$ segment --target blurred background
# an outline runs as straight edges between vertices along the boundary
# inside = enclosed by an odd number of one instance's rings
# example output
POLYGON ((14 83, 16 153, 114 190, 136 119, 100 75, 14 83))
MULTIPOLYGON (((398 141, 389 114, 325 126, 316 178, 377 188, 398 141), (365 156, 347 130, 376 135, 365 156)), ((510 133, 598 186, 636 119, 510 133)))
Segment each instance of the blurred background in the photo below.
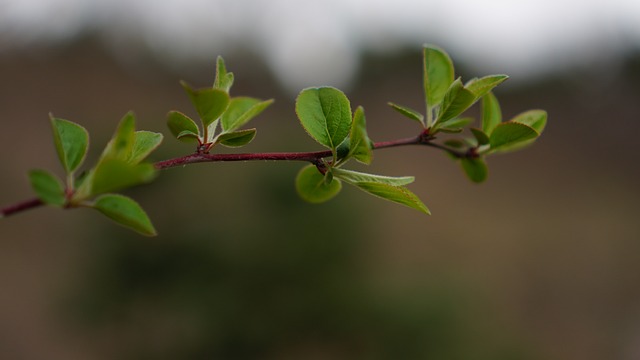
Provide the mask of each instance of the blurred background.
POLYGON ((298 90, 309 85, 335 85, 347 92, 353 106, 365 106, 370 136, 377 141, 415 135, 419 129, 386 106, 387 100, 422 109, 421 44, 434 43, 449 51, 462 78, 506 72, 512 78, 496 90, 507 119, 526 109, 541 108, 549 112, 549 126, 536 145, 520 152, 489 158, 490 178, 482 186, 469 183, 455 163, 431 148, 402 148, 377 151, 370 171, 396 176, 416 175, 412 188, 431 209, 431 218, 346 187, 337 198, 323 205, 308 205, 296 197, 292 179, 303 164, 273 162, 200 164, 164 171, 155 183, 126 191, 146 208, 161 235, 144 239, 88 210, 58 211, 44 207, 0 221, 0 359, 639 359, 640 353, 640 276, 639 169, 636 151, 640 117, 640 2, 634 0, 584 1, 357 0, 295 1, 184 0, 178 1, 0 0, 0 206, 33 197, 25 175, 32 168, 48 168, 60 174, 48 121, 48 113, 83 124, 92 134, 87 164, 94 162, 122 115, 135 110, 139 128, 165 133, 165 142, 150 160, 163 160, 193 151, 169 136, 164 120, 169 109, 194 113, 178 80, 205 87, 213 82, 215 57, 222 54, 237 77, 232 94, 276 99, 276 103, 253 122, 259 135, 243 152, 320 150, 297 123, 293 103, 298 90))

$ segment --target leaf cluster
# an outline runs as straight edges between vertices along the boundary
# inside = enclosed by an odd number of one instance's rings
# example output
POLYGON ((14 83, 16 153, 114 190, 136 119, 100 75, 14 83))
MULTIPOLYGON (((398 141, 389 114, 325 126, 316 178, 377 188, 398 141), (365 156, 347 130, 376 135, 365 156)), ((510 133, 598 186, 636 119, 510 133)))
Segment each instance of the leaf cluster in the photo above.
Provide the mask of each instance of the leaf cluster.
POLYGON ((171 132, 179 141, 197 143, 197 153, 208 153, 217 144, 229 147, 240 147, 252 142, 257 132, 256 128, 246 129, 239 129, 272 104, 274 100, 263 101, 259 99, 248 97, 231 97, 230 92, 234 79, 233 73, 227 71, 226 66, 222 57, 217 58, 216 75, 213 86, 194 90, 188 83, 182 82, 182 86, 187 93, 199 116, 199 125, 192 119, 183 113, 176 111, 169 112, 167 124, 171 132))
POLYGON ((367 134, 364 108, 358 107, 352 114, 350 102, 344 93, 333 87, 306 88, 298 96, 296 102, 296 112, 302 125, 309 135, 319 143, 332 151, 332 157, 330 161, 319 160, 316 164, 309 165, 300 170, 296 179, 296 188, 300 196, 308 202, 319 203, 329 200, 339 193, 342 187, 342 182, 352 185, 372 195, 407 206, 428 214, 429 211, 416 195, 404 186, 414 181, 414 177, 392 177, 368 174, 341 168, 352 158, 364 164, 371 164, 373 145, 367 134))
POLYGON ((547 115, 544 110, 530 110, 517 115, 509 120, 503 122, 500 105, 492 90, 506 80, 509 76, 500 74, 474 78, 464 83, 460 77, 455 78, 453 62, 447 53, 437 46, 425 45, 423 49, 423 84, 425 107, 426 111, 424 115, 414 109, 391 102, 389 104, 392 108, 404 116, 420 124, 423 130, 423 142, 432 143, 438 133, 451 134, 459 134, 468 128, 470 135, 462 138, 447 139, 443 144, 453 158, 459 162, 463 170, 470 180, 480 183, 486 180, 488 172, 485 157, 491 154, 517 150, 531 144, 540 136, 546 125, 547 115), (473 127, 474 118, 463 116, 465 112, 477 102, 481 102, 481 127, 473 127))
POLYGON ((155 230, 144 210, 133 199, 113 192, 152 181, 157 174, 155 166, 142 161, 159 146, 163 139, 163 135, 159 133, 135 130, 135 118, 133 113, 127 113, 122 119, 115 133, 106 146, 96 164, 90 169, 76 176, 77 171, 84 161, 89 147, 89 134, 85 128, 73 122, 51 116, 55 148, 66 175, 65 183, 49 171, 38 169, 29 172, 29 179, 33 189, 44 203, 58 207, 69 208, 83 207, 96 209, 111 219, 144 235, 156 235, 155 230))
MULTIPOLYGON (((423 84, 425 113, 394 103, 388 103, 394 110, 420 125, 420 135, 408 141, 386 142, 382 147, 412 144, 430 146, 443 150, 458 163, 471 181, 480 183, 486 180, 488 171, 485 159, 489 155, 517 150, 529 145, 539 137, 546 126, 547 114, 542 110, 528 110, 503 122, 500 105, 492 90, 507 79, 507 75, 492 75, 472 79, 464 83, 454 76, 454 68, 450 56, 437 46, 425 45, 423 49, 423 84), (480 126, 473 127, 474 119, 464 116, 466 111, 479 101, 481 108, 480 126), (436 142, 441 135, 448 136, 441 142, 436 142)), ((144 162, 145 158, 159 146, 163 139, 163 134, 146 131, 136 131, 134 113, 128 113, 123 118, 94 166, 77 175, 88 151, 89 135, 86 129, 76 123, 51 116, 55 148, 65 173, 65 179, 60 179, 47 170, 34 170, 29 173, 30 184, 43 203, 62 208, 93 208, 120 224, 145 235, 156 235, 155 230, 144 210, 133 200, 115 192, 152 181, 157 174, 157 168, 169 167, 144 162)), ((412 176, 393 177, 345 169, 352 159, 366 165, 370 164, 377 145, 368 136, 364 108, 359 106, 352 110, 350 99, 341 91, 333 87, 311 87, 301 91, 296 99, 295 112, 306 133, 327 150, 313 153, 286 153, 238 154, 242 159, 253 160, 259 159, 302 160, 311 163, 300 170, 295 180, 295 187, 301 198, 311 203, 321 203, 336 197, 345 183, 374 196, 429 214, 429 209, 407 186, 415 180, 412 176)), ((230 92, 235 76, 227 70, 223 58, 217 57, 215 79, 211 87, 195 89, 181 82, 198 115, 197 121, 176 110, 167 114, 167 127, 178 141, 196 144, 195 153, 175 160, 193 157, 215 161, 208 155, 217 144, 228 147, 243 147, 255 138, 257 129, 243 127, 273 103, 273 99, 265 100, 243 96, 231 97, 230 92)))

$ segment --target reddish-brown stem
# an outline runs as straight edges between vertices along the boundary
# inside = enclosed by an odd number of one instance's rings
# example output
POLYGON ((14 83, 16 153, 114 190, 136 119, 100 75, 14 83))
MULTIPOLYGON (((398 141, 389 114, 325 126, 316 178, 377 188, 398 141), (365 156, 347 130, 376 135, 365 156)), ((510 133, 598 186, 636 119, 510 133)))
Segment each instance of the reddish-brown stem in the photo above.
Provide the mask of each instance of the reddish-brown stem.
MULTIPOLYGON (((211 154, 197 153, 172 159, 157 162, 153 165, 158 169, 164 169, 202 162, 251 161, 298 161, 309 162, 317 166, 322 165, 321 160, 332 155, 332 151, 326 150, 327 151, 305 152, 252 153, 228 154, 211 154)), ((373 149, 380 149, 410 145, 424 145, 434 147, 447 152, 458 158, 462 158, 472 156, 472 153, 458 151, 430 141, 434 138, 421 134, 420 136, 389 141, 377 142, 373 144, 373 149)), ((5 217, 44 205, 40 199, 35 198, 0 209, 0 218, 5 217)))
POLYGON ((44 205, 44 204, 39 198, 36 198, 14 204, 1 209, 0 212, 0 218, 7 217, 11 215, 44 205))

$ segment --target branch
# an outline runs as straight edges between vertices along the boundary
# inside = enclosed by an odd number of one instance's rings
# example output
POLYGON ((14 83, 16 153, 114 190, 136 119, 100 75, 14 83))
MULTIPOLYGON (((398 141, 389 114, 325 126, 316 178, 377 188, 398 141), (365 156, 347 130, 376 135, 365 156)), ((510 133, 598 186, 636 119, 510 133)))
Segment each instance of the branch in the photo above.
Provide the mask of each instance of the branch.
POLYGON ((28 210, 34 208, 38 207, 45 204, 38 198, 34 198, 29 200, 14 204, 1 209, 0 212, 0 218, 8 217, 8 216, 28 210))
MULTIPOLYGON (((330 150, 325 151, 305 152, 250 153, 230 154, 213 154, 197 153, 172 159, 157 162, 153 165, 159 170, 191 164, 205 162, 251 161, 298 161, 309 162, 315 165, 319 165, 322 159, 333 156, 330 150)), ((447 152, 457 158, 473 157, 477 156, 473 151, 464 152, 458 151, 437 143, 432 142, 435 138, 430 136, 424 131, 420 136, 395 140, 378 142, 373 144, 373 150, 410 145, 423 145, 433 147, 447 152)), ((0 218, 6 217, 44 205, 44 203, 38 198, 34 198, 29 200, 14 204, 0 209, 0 218)))

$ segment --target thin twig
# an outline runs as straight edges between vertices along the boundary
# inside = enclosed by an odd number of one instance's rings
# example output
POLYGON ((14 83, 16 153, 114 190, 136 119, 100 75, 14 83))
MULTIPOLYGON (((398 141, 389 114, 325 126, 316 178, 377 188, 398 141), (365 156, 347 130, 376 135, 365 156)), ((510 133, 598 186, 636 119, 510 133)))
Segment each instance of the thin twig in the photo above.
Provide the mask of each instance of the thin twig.
MULTIPOLYGON (((326 150, 327 151, 305 152, 250 153, 230 154, 211 154, 197 153, 172 159, 156 162, 154 165, 156 169, 165 169, 197 163, 206 162, 252 161, 300 161, 309 162, 315 165, 320 165, 322 159, 332 156, 332 151, 326 150)), ((436 148, 447 152, 457 158, 462 158, 475 156, 473 152, 464 152, 455 150, 440 144, 431 142, 432 138, 421 135, 416 137, 406 138, 388 141, 377 142, 373 144, 373 149, 380 149, 410 145, 424 145, 436 148)), ((4 208, 0 209, 0 218, 6 217, 44 205, 43 201, 37 198, 35 198, 8 206, 4 208)))

